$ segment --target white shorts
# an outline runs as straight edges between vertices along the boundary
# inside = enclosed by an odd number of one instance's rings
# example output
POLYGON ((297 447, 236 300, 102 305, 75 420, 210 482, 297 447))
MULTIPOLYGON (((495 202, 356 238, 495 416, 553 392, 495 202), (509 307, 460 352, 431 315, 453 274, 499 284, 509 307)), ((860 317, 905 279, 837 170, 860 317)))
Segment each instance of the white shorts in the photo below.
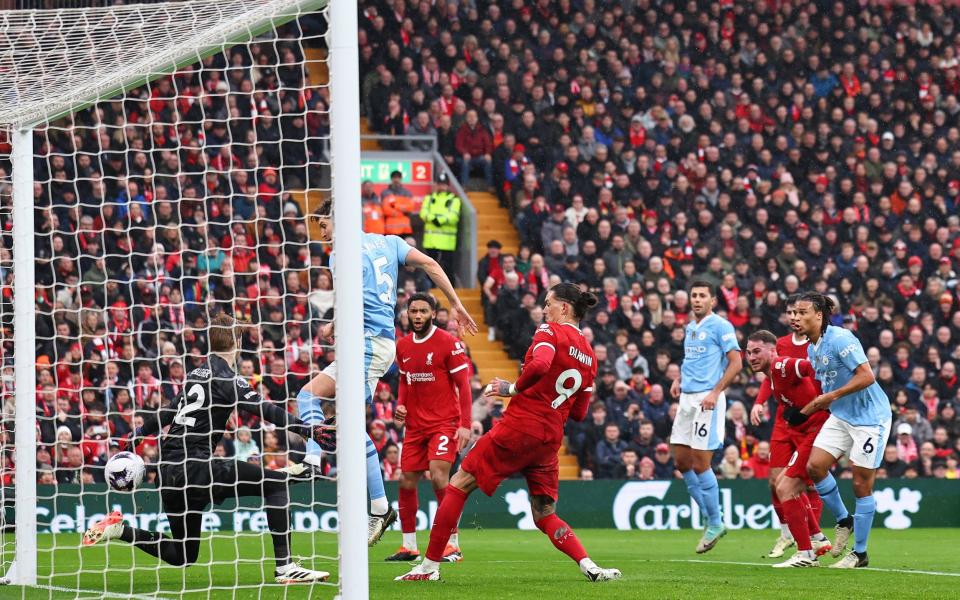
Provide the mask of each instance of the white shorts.
MULTIPOLYGON (((366 401, 371 402, 380 378, 386 373, 395 360, 396 349, 395 340, 383 337, 365 337, 364 356, 364 368, 367 390, 366 401)), ((337 376, 336 359, 321 371, 336 382, 337 376)))
POLYGON ((702 410, 700 406, 703 399, 709 392, 686 393, 681 392, 677 414, 673 424, 670 440, 671 444, 688 446, 697 450, 716 450, 722 446, 725 436, 726 397, 724 393, 719 394, 715 408, 711 410, 702 410))
POLYGON ((862 468, 877 469, 881 464, 886 444, 889 438, 891 423, 889 419, 884 423, 877 425, 862 426, 852 425, 843 420, 831 415, 824 424, 812 445, 829 453, 836 458, 846 454, 854 465, 862 468))

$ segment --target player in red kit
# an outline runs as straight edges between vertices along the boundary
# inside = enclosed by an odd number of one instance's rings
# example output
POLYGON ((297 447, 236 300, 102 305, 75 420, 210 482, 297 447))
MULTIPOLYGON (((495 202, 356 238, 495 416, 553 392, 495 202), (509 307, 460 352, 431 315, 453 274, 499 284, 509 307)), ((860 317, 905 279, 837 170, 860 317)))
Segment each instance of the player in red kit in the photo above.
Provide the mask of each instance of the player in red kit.
POLYGON ((557 454, 561 444, 564 425, 568 417, 583 421, 591 398, 597 366, 592 349, 577 326, 589 308, 596 305, 598 299, 593 294, 581 292, 578 286, 563 282, 551 288, 546 297, 543 310, 545 323, 539 327, 525 356, 521 375, 514 384, 497 378, 488 385, 484 395, 513 397, 502 419, 488 432, 480 438, 451 480, 435 518, 426 555, 423 561, 407 574, 397 577, 397 581, 436 581, 440 579, 439 566, 451 532, 456 528, 468 495, 478 488, 487 495, 492 495, 502 481, 514 473, 522 473, 527 481, 534 520, 538 528, 547 535, 555 547, 578 563, 582 572, 591 582, 620 579, 619 570, 599 568, 589 557, 571 528, 555 514, 555 504, 558 497, 559 465, 557 454))
MULTIPOLYGON (((765 556, 769 558, 779 558, 795 543, 787 523, 776 488, 780 475, 786 467, 795 449, 791 439, 787 424, 783 418, 783 404, 779 402, 773 418, 773 429, 770 441, 770 466, 769 481, 772 503, 781 525, 781 532, 772 550, 765 556)), ((795 306, 798 295, 794 294, 786 299, 785 310, 791 329, 791 333, 776 339, 776 356, 806 359, 809 342, 806 337, 797 333, 796 327, 797 323, 795 306)), ((767 407, 767 403, 772 394, 770 383, 768 378, 761 384, 761 388, 751 412, 751 421, 755 426, 759 425, 767 407)), ((807 493, 818 521, 822 512, 823 504, 815 489, 811 486, 807 493)), ((819 383, 814 378, 813 383, 819 390, 819 383)))
POLYGON ((813 567, 820 566, 817 557, 832 549, 819 527, 819 517, 812 509, 806 491, 812 483, 806 473, 806 465, 816 437, 830 413, 825 410, 815 411, 807 419, 795 417, 799 411, 821 393, 813 378, 814 370, 808 360, 776 355, 777 339, 770 331, 760 330, 748 336, 747 359, 755 373, 761 372, 766 375, 773 395, 782 409, 782 414, 793 451, 778 480, 776 492, 781 501, 784 515, 798 549, 797 554, 774 567, 813 567))
MULTIPOLYGON (((451 468, 459 452, 469 443, 472 408, 472 393, 470 383, 470 364, 464 344, 454 336, 433 325, 437 307, 436 300, 429 294, 417 293, 409 299, 407 310, 412 333, 397 341, 396 358, 400 373, 399 399, 394 421, 399 426, 406 426, 400 460, 399 509, 403 541, 401 548, 386 561, 407 561, 419 558, 416 537, 416 517, 418 509, 417 485, 424 472, 429 471, 438 504, 442 502, 449 480, 451 468)), ((455 562, 463 559, 455 532, 444 552, 443 561, 455 562)))

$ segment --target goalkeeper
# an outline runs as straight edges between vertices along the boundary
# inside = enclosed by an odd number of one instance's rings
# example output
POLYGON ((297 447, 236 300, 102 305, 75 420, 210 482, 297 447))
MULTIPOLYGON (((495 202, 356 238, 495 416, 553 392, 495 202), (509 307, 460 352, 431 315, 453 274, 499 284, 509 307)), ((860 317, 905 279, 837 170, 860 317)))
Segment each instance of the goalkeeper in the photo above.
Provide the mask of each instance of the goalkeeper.
POLYGON ((159 488, 163 509, 169 520, 171 536, 131 527, 124 523, 120 511, 112 513, 86 531, 82 544, 87 545, 118 538, 172 565, 185 566, 195 563, 199 554, 202 515, 208 505, 221 503, 226 499, 247 496, 262 497, 273 542, 276 563, 275 578, 277 583, 309 583, 326 580, 330 573, 302 568, 290 558, 289 503, 288 486, 292 478, 309 479, 312 471, 301 465, 292 465, 282 470, 269 470, 253 464, 229 459, 211 458, 223 436, 228 419, 236 409, 253 414, 268 422, 326 446, 332 442, 333 429, 322 426, 309 426, 279 407, 263 400, 235 370, 238 329, 230 315, 220 314, 212 319, 209 335, 211 355, 207 362, 189 373, 182 392, 160 411, 160 420, 135 432, 135 438, 152 435, 169 425, 168 432, 161 434, 159 446, 159 488))

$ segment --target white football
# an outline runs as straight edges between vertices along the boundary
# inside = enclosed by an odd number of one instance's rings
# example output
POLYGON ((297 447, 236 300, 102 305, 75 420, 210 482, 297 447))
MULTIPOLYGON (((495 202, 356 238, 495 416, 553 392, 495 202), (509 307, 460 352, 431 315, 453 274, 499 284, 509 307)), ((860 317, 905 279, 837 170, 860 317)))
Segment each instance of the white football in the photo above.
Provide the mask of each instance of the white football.
POLYGON ((144 477, 145 471, 145 464, 141 457, 132 452, 122 450, 110 458, 105 467, 105 477, 108 484, 115 491, 132 491, 140 485, 144 477))

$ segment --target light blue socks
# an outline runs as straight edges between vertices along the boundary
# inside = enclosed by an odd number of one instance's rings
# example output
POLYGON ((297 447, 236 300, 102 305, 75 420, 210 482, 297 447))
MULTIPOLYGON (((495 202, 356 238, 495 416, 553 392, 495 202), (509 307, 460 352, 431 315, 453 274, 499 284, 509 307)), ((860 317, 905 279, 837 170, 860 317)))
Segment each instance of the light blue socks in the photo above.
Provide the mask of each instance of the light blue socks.
POLYGON ((876 507, 876 503, 872 494, 869 496, 856 499, 856 505, 854 517, 854 540, 855 538, 854 550, 859 553, 865 553, 867 548, 867 542, 872 525, 876 507))
POLYGON ((815 484, 815 486, 825 505, 829 508, 834 515, 837 521, 845 519, 849 514, 843 503, 839 492, 837 483, 832 475, 828 472, 825 478, 815 484))
POLYGON ((699 481, 702 498, 702 504, 707 515, 709 526, 715 527, 722 525, 720 508, 719 487, 715 474, 712 469, 709 469, 697 475, 699 481))

